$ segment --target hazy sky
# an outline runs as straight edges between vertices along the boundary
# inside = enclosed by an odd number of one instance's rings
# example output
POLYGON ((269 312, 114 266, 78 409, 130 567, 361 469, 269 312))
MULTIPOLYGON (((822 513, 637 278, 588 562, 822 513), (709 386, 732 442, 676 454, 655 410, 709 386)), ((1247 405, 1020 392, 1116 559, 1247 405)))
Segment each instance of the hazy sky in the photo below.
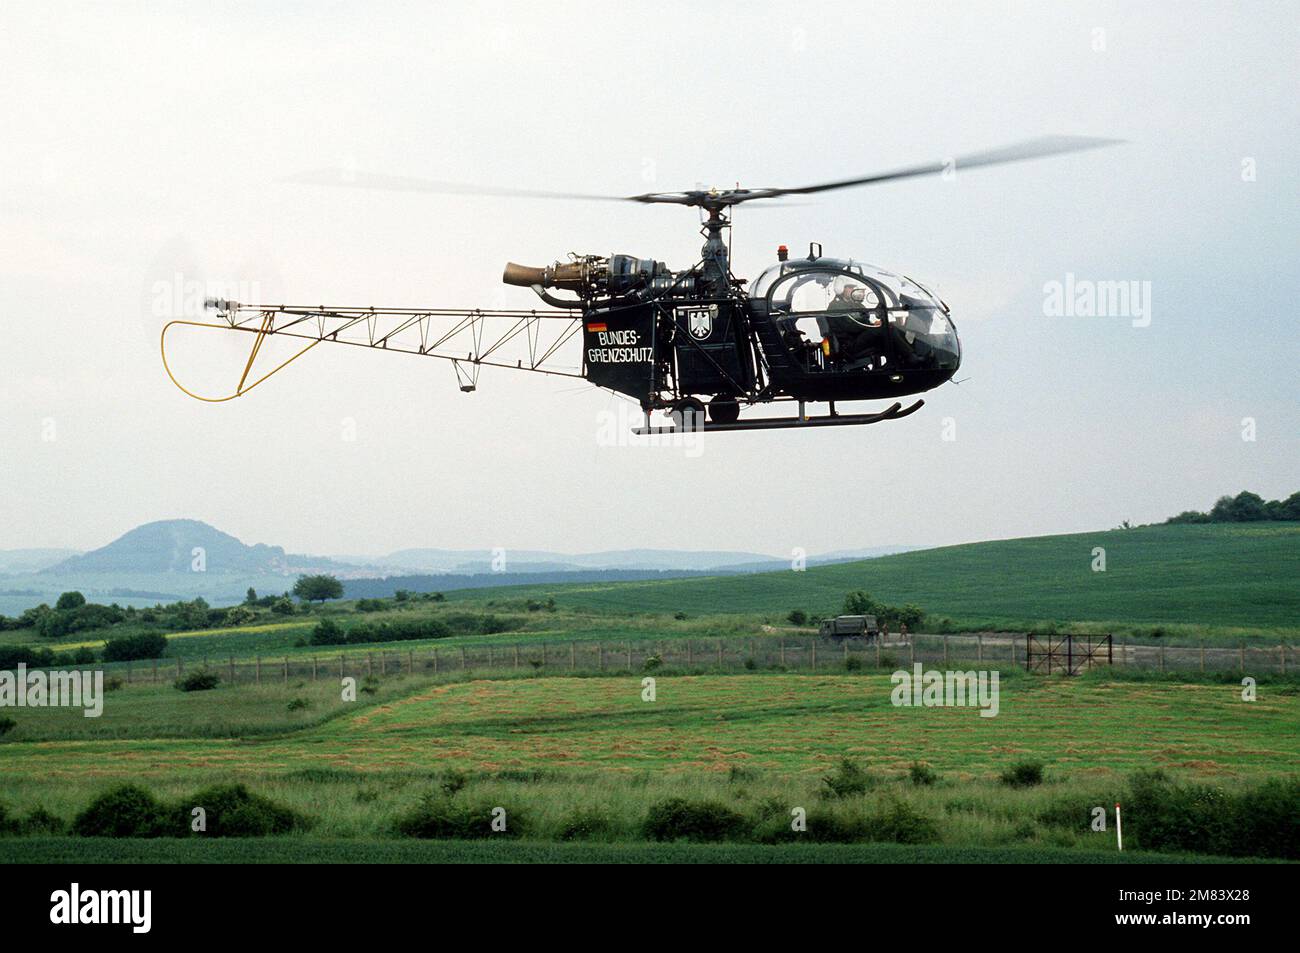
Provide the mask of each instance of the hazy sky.
MULTIPOLYGON (((0 13, 0 400, 0 548, 101 545, 144 520, 198 517, 242 538, 309 552, 378 553, 409 546, 593 549, 643 547, 818 551, 1074 531, 1156 519, 1247 487, 1273 498, 1300 489, 1297 392, 1299 53, 1294 3, 521 4, 39 3, 6 3, 0 13), (932 283, 951 306, 966 352, 958 386, 944 385, 908 420, 870 427, 708 436, 700 449, 603 445, 597 434, 621 400, 570 381, 485 370, 477 394, 462 395, 444 362, 323 346, 252 394, 221 406, 194 403, 171 387, 158 358, 159 288, 205 281, 256 289, 264 300, 407 306, 532 307, 535 297, 498 281, 505 260, 544 265, 570 252, 628 252, 686 268, 699 257, 696 213, 681 208, 379 193, 282 184, 282 177, 326 167, 475 183, 620 194, 708 185, 793 185, 861 174, 1054 133, 1124 137, 1124 146, 1027 164, 841 192, 795 207, 737 211, 733 270, 753 278, 782 244, 875 262, 932 283), (1044 285, 1075 280, 1150 282, 1150 320, 1046 314, 1044 285)), ((240 342, 210 341, 183 354, 199 380, 215 364, 233 381, 242 362, 240 342)))

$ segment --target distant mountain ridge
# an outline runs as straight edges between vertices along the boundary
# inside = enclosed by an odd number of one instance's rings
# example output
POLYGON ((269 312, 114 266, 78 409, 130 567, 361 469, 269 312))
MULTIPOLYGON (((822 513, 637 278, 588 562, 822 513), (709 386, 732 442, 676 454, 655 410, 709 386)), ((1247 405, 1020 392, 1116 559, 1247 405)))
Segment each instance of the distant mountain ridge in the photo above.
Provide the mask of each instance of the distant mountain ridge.
POLYGON ((306 570, 355 569, 326 558, 287 554, 283 547, 260 544, 246 545, 236 538, 199 520, 179 519, 158 521, 141 525, 101 548, 67 558, 41 571, 46 574, 69 575, 88 573, 192 573, 201 565, 204 572, 223 574, 267 574, 283 576, 306 570))
MULTIPOLYGON (((637 549, 610 550, 591 553, 567 553, 522 549, 503 550, 423 548, 402 549, 382 556, 318 556, 288 553, 281 545, 249 544, 200 520, 174 519, 144 523, 102 547, 84 553, 62 550, 0 551, 0 574, 49 577, 130 576, 132 580, 117 585, 142 585, 144 577, 203 574, 290 577, 303 573, 329 572, 344 578, 375 578, 418 575, 559 574, 571 572, 750 573, 790 567, 793 558, 745 551, 637 549)), ((907 551, 909 547, 894 546, 806 557, 807 566, 907 551)))

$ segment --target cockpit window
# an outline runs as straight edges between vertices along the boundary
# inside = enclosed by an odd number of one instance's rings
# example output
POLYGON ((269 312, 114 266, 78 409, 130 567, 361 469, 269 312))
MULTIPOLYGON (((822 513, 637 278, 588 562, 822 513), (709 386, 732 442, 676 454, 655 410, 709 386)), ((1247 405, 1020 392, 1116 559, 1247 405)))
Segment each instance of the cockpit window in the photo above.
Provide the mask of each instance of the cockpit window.
POLYGON ((880 307, 880 300, 874 289, 862 280, 837 272, 824 272, 805 270, 791 275, 773 289, 771 301, 772 310, 789 314, 834 311, 858 312, 880 307))

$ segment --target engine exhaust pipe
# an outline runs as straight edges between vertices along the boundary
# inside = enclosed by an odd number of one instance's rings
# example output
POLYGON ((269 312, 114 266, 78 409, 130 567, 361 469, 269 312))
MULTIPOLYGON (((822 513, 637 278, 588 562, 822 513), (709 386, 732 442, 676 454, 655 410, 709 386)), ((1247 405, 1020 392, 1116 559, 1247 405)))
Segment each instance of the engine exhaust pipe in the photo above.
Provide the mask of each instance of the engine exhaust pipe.
POLYGON ((531 287, 535 285, 548 286, 547 269, 523 266, 509 261, 505 266, 502 278, 503 283, 510 285, 525 287, 531 287))

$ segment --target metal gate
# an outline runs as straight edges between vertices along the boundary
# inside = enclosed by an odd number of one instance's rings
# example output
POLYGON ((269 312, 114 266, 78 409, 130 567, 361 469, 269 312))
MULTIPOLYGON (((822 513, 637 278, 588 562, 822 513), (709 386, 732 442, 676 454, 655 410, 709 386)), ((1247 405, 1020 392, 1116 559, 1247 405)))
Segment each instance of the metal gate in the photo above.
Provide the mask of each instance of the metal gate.
POLYGON ((1032 673, 1077 675, 1096 666, 1113 664, 1112 635, 1040 635, 1031 633, 1026 635, 1026 670, 1032 673))

